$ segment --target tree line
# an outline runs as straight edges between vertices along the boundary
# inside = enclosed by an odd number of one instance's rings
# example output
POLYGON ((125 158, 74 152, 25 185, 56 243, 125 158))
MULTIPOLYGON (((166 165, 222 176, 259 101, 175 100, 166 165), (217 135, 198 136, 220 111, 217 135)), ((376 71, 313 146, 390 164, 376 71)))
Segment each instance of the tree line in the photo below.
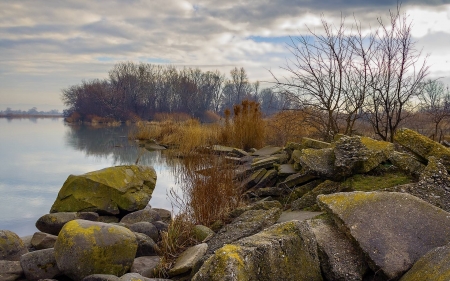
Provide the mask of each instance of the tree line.
POLYGON ((222 112, 227 108, 232 108, 234 104, 239 104, 245 99, 259 102, 262 110, 266 114, 274 113, 280 108, 284 106, 281 95, 277 95, 271 88, 261 89, 258 81, 251 83, 244 68, 232 68, 229 78, 218 71, 203 71, 198 68, 185 68, 179 69, 173 66, 154 65, 146 63, 120 62, 109 71, 108 79, 96 79, 84 81, 80 84, 71 86, 62 90, 62 100, 68 108, 64 112, 65 117, 75 113, 80 115, 82 119, 92 115, 117 120, 150 120, 157 113, 185 113, 197 118, 202 118, 205 111, 222 112))

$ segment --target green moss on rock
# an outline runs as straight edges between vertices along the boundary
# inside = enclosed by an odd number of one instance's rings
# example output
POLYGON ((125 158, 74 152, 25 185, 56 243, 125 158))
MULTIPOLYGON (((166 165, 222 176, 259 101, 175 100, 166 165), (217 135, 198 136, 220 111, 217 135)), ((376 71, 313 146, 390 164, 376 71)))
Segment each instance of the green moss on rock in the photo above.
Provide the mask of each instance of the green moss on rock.
POLYGON ((112 167, 88 173, 78 176, 70 175, 59 192, 50 212, 66 212, 93 211, 105 214, 119 214, 122 209, 129 212, 142 209, 147 205, 150 199, 156 183, 156 171, 151 167, 131 165, 112 167))
POLYGON ((124 274, 130 269, 137 251, 137 243, 135 235, 129 230, 123 227, 104 223, 79 220, 74 220, 67 223, 62 229, 54 246, 56 261, 59 269, 66 275, 75 280, 80 280, 89 275, 94 274, 110 274, 120 276, 124 274))

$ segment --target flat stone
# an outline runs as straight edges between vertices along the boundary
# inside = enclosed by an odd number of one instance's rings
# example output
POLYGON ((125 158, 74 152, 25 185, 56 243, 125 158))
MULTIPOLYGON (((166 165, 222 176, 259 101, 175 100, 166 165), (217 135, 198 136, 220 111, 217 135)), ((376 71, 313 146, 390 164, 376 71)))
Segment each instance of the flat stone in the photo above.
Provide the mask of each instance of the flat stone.
POLYGON ((369 265, 374 272, 380 271, 387 279, 395 279, 401 276, 422 256, 435 247, 444 246, 450 242, 450 214, 418 198, 408 194, 392 192, 347 192, 328 195, 320 195, 317 199, 321 208, 331 215, 341 230, 345 232, 347 236, 352 237, 368 258, 369 265))
POLYGON ((291 203, 291 209, 294 210, 298 210, 306 208, 315 206, 318 209, 316 205, 316 200, 318 195, 325 194, 330 194, 338 192, 341 190, 341 185, 339 182, 335 182, 328 180, 327 180, 318 185, 313 189, 305 194, 300 198, 291 203))
POLYGON ((279 158, 274 156, 271 156, 257 161, 252 163, 251 166, 253 170, 261 169, 266 168, 264 169, 269 169, 273 168, 274 164, 279 162, 279 158))
POLYGON ((288 189, 304 184, 317 178, 318 177, 307 172, 300 172, 289 176, 282 182, 277 185, 279 187, 283 188, 288 189))
POLYGON ((267 146, 258 150, 251 154, 254 156, 269 156, 281 152, 283 148, 281 147, 267 146))
POLYGON ((317 140, 305 137, 303 137, 301 143, 302 147, 304 148, 321 149, 326 148, 330 148, 331 146, 331 144, 330 143, 317 140))
POLYGON ((208 246, 206 243, 202 243, 189 248, 180 255, 177 259, 174 266, 169 272, 169 276, 174 276, 189 272, 193 267, 206 253, 208 246))
POLYGON ((299 172, 295 169, 293 164, 281 164, 278 168, 278 176, 280 176, 282 177, 291 175, 296 173, 299 172))
POLYGON ((267 187, 270 182, 275 178, 277 177, 277 171, 275 170, 270 170, 268 171, 267 171, 255 186, 254 188, 262 188, 267 187))

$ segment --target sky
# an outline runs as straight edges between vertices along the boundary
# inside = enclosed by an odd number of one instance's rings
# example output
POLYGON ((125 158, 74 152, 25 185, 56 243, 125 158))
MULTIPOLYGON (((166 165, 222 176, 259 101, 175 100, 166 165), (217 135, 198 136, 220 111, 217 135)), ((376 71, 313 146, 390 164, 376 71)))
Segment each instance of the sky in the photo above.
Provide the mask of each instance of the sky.
MULTIPOLYGON (((198 67, 204 70, 217 70, 228 74, 233 67, 244 67, 251 81, 273 81, 270 70, 278 77, 286 75, 283 71, 291 56, 287 45, 291 38, 308 34, 308 28, 321 33, 321 16, 329 22, 338 24, 343 16, 349 26, 357 19, 366 31, 377 26, 377 18, 389 16, 389 9, 395 9, 397 1, 387 0, 233 0, 222 1, 204 0, 192 1, 170 0, 109 0, 44 1, 40 0, 0 0, 0 111, 8 108, 25 110, 35 106, 40 110, 65 109, 60 98, 61 90, 84 80, 107 78, 108 72, 116 62, 128 61, 172 65, 179 67, 198 67)), ((433 0, 429 1, 403 0, 402 9, 413 23, 412 35, 417 48, 430 65, 430 78, 441 78, 444 83, 450 83, 450 0, 433 0)), ((271 83, 262 83, 263 88, 271 83)))

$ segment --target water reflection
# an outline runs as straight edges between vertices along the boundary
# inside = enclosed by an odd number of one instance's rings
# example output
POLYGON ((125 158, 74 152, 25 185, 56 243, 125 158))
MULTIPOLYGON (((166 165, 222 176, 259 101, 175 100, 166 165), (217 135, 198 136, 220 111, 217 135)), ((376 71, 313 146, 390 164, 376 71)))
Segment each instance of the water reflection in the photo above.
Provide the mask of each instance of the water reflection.
POLYGON ((129 141, 127 137, 131 126, 107 127, 71 126, 64 124, 63 119, 12 119, 0 118, 0 172, 0 229, 12 230, 22 236, 31 234, 36 231, 34 224, 37 218, 49 212, 60 188, 70 174, 80 174, 116 165, 134 164, 139 156, 139 164, 153 166, 158 174, 157 184, 150 203, 154 207, 171 209, 172 207, 166 191, 176 187, 172 171, 166 160, 165 154, 158 151, 150 152, 136 145, 134 141, 129 141))

